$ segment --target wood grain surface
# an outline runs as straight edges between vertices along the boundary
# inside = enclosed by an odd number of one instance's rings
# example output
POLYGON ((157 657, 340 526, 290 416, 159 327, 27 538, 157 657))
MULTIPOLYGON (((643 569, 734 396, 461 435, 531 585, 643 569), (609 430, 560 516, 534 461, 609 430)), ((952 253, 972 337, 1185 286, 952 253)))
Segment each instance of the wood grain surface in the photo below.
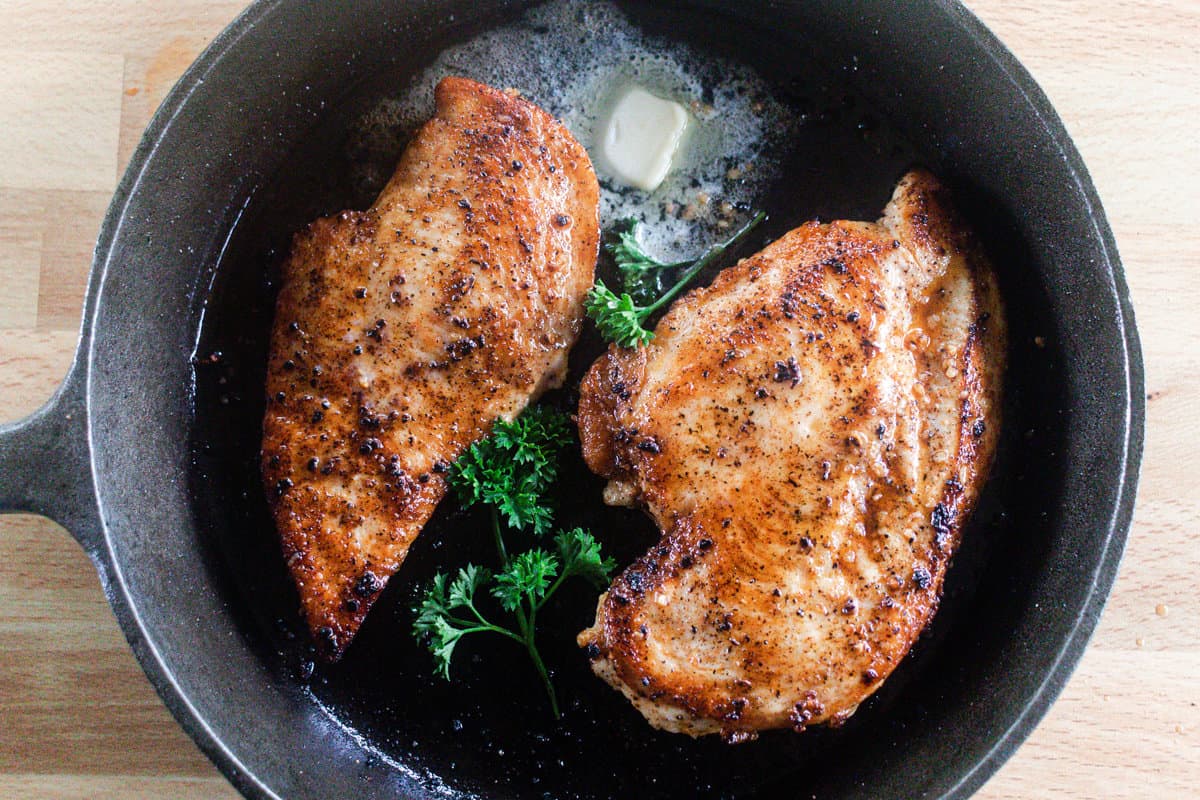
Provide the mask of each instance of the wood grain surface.
MULTIPOLYGON (((1149 400, 1146 453, 1133 529, 1117 584, 1092 643, 1063 695, 1030 739, 980 793, 982 798, 1179 798, 1200 796, 1200 593, 1194 584, 1200 573, 1200 234, 1200 6, 1197 0, 1025 0, 972 0, 969 5, 1033 73, 1060 112, 1091 170, 1115 231, 1132 291, 1145 354, 1149 400)), ((66 371, 74 344, 91 250, 112 190, 153 111, 175 79, 244 4, 220 0, 0 0, 0 330, 0 419, 14 420, 45 402, 66 371)), ((0 798, 234 798, 236 794, 175 724, 136 664, 107 606, 90 563, 64 530, 38 517, 0 517, 0 798)))

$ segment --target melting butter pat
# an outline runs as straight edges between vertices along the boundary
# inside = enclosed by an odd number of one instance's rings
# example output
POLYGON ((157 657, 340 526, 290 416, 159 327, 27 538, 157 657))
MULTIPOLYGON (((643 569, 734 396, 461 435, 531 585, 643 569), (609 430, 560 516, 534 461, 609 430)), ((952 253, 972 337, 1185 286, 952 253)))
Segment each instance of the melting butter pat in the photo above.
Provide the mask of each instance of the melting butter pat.
POLYGON ((657 188, 666 177, 686 132, 690 119, 686 110, 677 103, 660 98, 637 86, 632 86, 623 92, 614 105, 604 125, 600 139, 600 159, 602 166, 616 179, 628 185, 650 192, 657 188))

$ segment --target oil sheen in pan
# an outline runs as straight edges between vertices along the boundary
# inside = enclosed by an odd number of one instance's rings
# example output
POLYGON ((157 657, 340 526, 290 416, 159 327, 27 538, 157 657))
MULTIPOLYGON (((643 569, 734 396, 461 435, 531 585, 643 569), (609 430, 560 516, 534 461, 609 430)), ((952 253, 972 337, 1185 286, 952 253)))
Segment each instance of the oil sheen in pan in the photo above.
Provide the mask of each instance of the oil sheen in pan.
MULTIPOLYGON (((646 220, 642 238, 652 250, 672 260, 701 249, 745 217, 749 208, 762 203, 764 190, 778 172, 781 154, 793 131, 795 117, 772 94, 766 82, 748 66, 701 53, 682 43, 665 41, 641 32, 610 2, 556 0, 531 10, 515 24, 491 30, 442 52, 433 63, 398 93, 379 102, 357 125, 358 145, 367 151, 395 151, 397 139, 404 139, 432 114, 433 87, 445 75, 463 75, 500 88, 514 88, 564 122, 594 157, 594 142, 606 114, 622 88, 633 83, 684 106, 691 117, 689 133, 666 180, 652 193, 626 187, 601 172, 601 223, 605 227, 626 216, 646 220)), ((380 176, 363 176, 378 184, 380 176)))

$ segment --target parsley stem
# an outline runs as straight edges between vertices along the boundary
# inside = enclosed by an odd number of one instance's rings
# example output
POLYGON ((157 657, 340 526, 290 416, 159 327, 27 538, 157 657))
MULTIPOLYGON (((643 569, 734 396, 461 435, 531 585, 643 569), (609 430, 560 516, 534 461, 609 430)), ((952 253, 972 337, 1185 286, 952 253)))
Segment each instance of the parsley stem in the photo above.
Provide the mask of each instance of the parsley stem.
POLYGON ((491 519, 496 545, 504 568, 508 567, 510 563, 505 544, 503 539, 498 511, 495 506, 491 506, 491 519))
MULTIPOLYGON (((496 632, 504 634, 521 642, 522 639, 507 629, 490 622, 477 610, 473 603, 468 603, 467 607, 484 628, 473 628, 471 632, 478 630, 493 630, 496 632)), ((451 621, 458 622, 460 625, 469 626, 475 625, 472 622, 455 617, 449 617, 451 621)))
MULTIPOLYGON (((507 568, 510 563, 502 533, 500 519, 497 509, 493 506, 491 510, 491 518, 495 541, 501 560, 503 568, 507 568)), ((519 605, 514 611, 519 627, 527 639, 531 636, 532 628, 532 621, 527 619, 523 609, 519 605)))
POLYGON ((639 316, 644 320, 671 302, 690 282, 697 274, 716 260, 728 249, 765 219, 765 212, 759 211, 730 237, 725 241, 714 245, 699 258, 693 264, 676 283, 673 287, 666 292, 656 301, 639 312, 639 316))
POLYGON ((462 635, 479 632, 493 632, 505 636, 518 642, 524 643, 523 639, 508 629, 488 623, 481 625, 460 629, 462 635))
POLYGON ((526 646, 532 661, 544 684, 555 719, 561 719, 561 713, 558 705, 554 688, 550 680, 548 673, 539 653, 533 637, 533 629, 531 625, 526 634, 526 646))
POLYGON ((572 575, 568 565, 564 565, 562 573, 557 578, 533 608, 534 613, 546 604, 546 603, 566 579, 572 575))

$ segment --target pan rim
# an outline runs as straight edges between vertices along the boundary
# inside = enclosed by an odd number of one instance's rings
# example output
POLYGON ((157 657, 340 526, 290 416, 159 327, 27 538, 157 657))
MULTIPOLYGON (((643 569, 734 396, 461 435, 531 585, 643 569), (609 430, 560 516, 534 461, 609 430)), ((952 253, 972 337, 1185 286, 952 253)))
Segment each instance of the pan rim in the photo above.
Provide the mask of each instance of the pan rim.
MULTIPOLYGON (((1030 693, 1009 726, 970 768, 938 792, 940 797, 953 798, 971 796, 1011 757, 1049 710, 1073 673, 1094 632, 1118 572, 1133 513, 1143 448, 1145 417, 1144 366, 1128 288, 1114 237, 1092 180, 1060 117, 1031 75, 995 35, 959 0, 933 0, 960 34, 968 38, 1019 92, 1046 138, 1055 145, 1055 158, 1064 163, 1088 209, 1091 234, 1104 256, 1100 264, 1119 311, 1121 375, 1126 393, 1116 494, 1078 618, 1066 636, 1055 646, 1055 655, 1036 690, 1030 693)), ((117 188, 100 229, 89 280, 77 359, 84 363, 84 391, 89 459, 99 519, 103 521, 105 505, 97 472, 91 415, 93 334, 110 268, 114 246, 121 234, 126 211, 151 161, 170 133, 172 123, 206 79, 236 47, 241 40, 290 0, 256 0, 218 35, 179 79, 153 116, 117 188)), ((107 527, 100 521, 101 536, 91 556, 99 571, 104 592, 141 666, 175 719, 238 791, 248 798, 280 798, 212 729, 181 686, 143 623, 115 554, 107 527)))
POLYGON ((164 656, 153 642, 141 618, 115 554, 106 525, 101 485, 96 478, 95 446, 91 414, 94 338, 92 334, 100 309, 100 300, 110 269, 113 246, 120 235, 127 208, 141 179, 174 121, 204 80, 249 32, 288 0, 255 0, 214 38, 171 88, 152 117, 118 185, 101 226, 92 263, 78 352, 84 356, 84 406, 87 417, 88 450, 101 532, 96 552, 89 553, 98 570, 103 591, 137 660, 174 719, 230 783, 248 800, 284 800, 281 796, 264 783, 213 730, 176 679, 164 656))

